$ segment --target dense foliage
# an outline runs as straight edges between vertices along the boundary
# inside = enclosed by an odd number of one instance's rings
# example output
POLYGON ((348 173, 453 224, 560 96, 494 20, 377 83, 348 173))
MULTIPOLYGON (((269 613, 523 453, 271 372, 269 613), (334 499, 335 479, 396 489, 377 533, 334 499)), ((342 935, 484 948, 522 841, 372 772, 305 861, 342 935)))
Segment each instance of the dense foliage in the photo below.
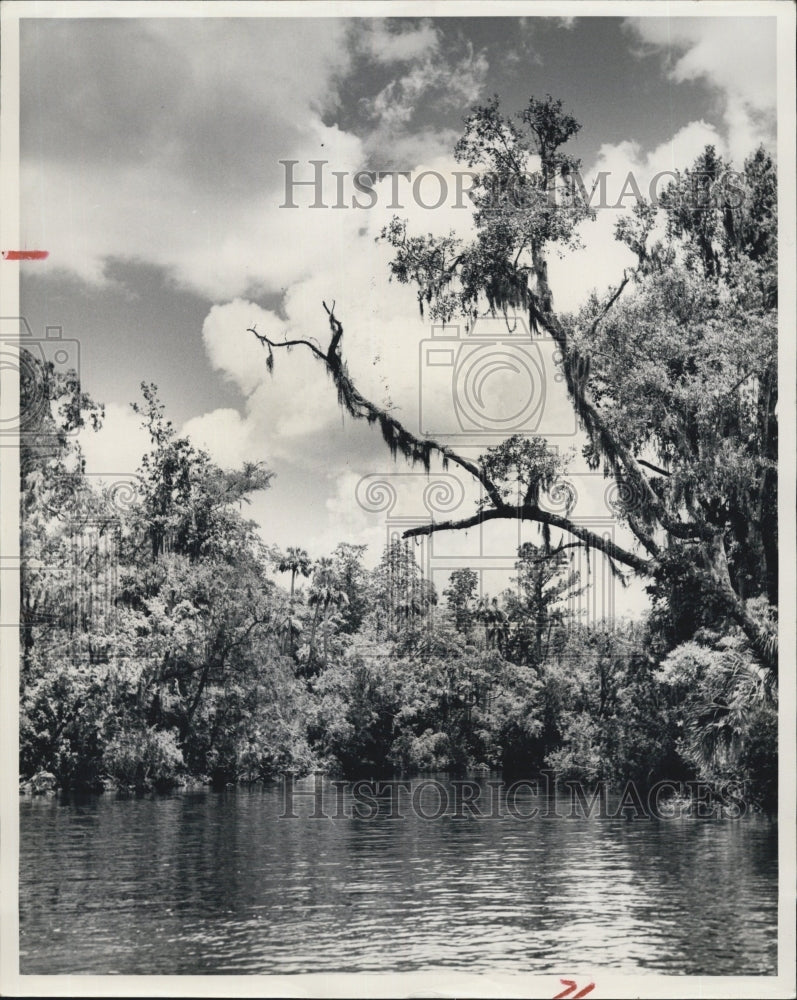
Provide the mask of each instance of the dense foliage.
MULTIPOLYGON (((534 99, 514 118, 503 114, 496 99, 472 111, 455 155, 477 171, 472 239, 416 237, 398 217, 381 234, 394 251, 390 276, 415 287, 421 309, 444 321, 456 316, 469 325, 482 315, 505 316, 510 327, 521 317, 556 346, 570 401, 588 442, 583 452, 589 464, 615 480, 621 502, 617 514, 634 539, 634 547, 609 545, 567 517, 552 518, 538 504, 539 490, 566 488, 565 467, 543 459, 548 447, 543 438, 510 439, 474 469, 445 447, 436 446, 446 462, 456 461, 481 482, 486 500, 475 517, 411 529, 407 534, 427 534, 497 518, 530 520, 547 530, 553 524, 607 556, 613 568, 626 567, 650 580, 673 611, 673 636, 728 615, 742 628, 768 669, 777 669, 777 636, 747 611, 746 600, 764 594, 774 607, 777 601, 777 182, 773 159, 760 148, 735 172, 709 145, 692 167, 677 175, 654 205, 642 199, 617 224, 616 235, 637 257, 606 295, 594 294, 576 315, 557 313, 548 279, 548 257, 577 248, 585 225, 594 215, 578 173, 580 163, 563 150, 580 127, 559 101, 534 99), (526 490, 513 501, 502 483, 504 464, 517 467, 519 448, 525 448, 526 490)), ((404 455, 415 460, 411 440, 404 455)))
MULTIPOLYGON (((271 475, 260 467, 223 472, 168 424, 153 386, 144 386, 140 409, 153 441, 135 483, 96 488, 84 474, 80 451, 58 414, 70 387, 49 379, 53 405, 43 418, 41 440, 26 448, 23 497, 24 611, 21 675, 21 772, 26 779, 47 771, 61 788, 167 788, 196 779, 221 783, 272 778, 287 769, 367 774, 488 768, 528 774, 548 765, 569 779, 652 782, 663 777, 750 778, 768 803, 774 796, 775 698, 740 629, 703 630, 673 649, 660 622, 583 622, 571 611, 582 584, 564 550, 526 543, 519 551, 513 585, 496 597, 480 597, 476 572, 457 569, 439 597, 418 566, 413 541, 394 542, 373 571, 364 567, 365 547, 341 543, 329 556, 313 561, 298 545, 283 552, 267 545, 239 509, 254 490, 267 488, 271 475)), ((97 408, 83 398, 82 416, 100 418, 97 408)), ((765 600, 755 613, 769 614, 765 600)))
MULTIPOLYGON (((585 458, 617 481, 618 519, 635 538, 633 549, 621 547, 540 506, 543 495, 566 488, 567 461, 539 438, 514 436, 472 463, 433 441, 419 440, 357 392, 341 355, 342 323, 328 309, 332 339, 328 353, 302 340, 326 366, 349 413, 378 424, 392 452, 427 465, 435 451, 481 481, 484 498, 472 518, 412 529, 410 535, 457 528, 497 516, 538 521, 541 542, 519 548, 513 585, 493 596, 480 594, 475 569, 456 570, 439 596, 418 564, 412 537, 389 546, 375 570, 366 568, 365 548, 345 542, 315 561, 299 544, 279 552, 243 514, 243 505, 272 478, 262 464, 224 471, 171 426, 151 384, 135 407, 152 440, 134 483, 92 486, 72 432, 103 417, 75 380, 32 362, 23 385, 22 517, 21 770, 25 779, 47 771, 61 788, 161 788, 196 779, 225 783, 317 768, 350 774, 489 768, 531 773, 545 766, 582 781, 749 780, 752 797, 771 807, 777 787, 777 517, 776 188, 773 162, 760 150, 745 163, 732 200, 721 184, 727 168, 711 148, 662 195, 660 210, 644 204, 617 228, 639 265, 605 301, 593 296, 578 316, 554 315, 543 256, 547 245, 573 246, 590 211, 577 197, 561 203, 547 197, 552 177, 567 178, 579 165, 560 149, 579 126, 551 99, 531 103, 518 124, 502 117, 495 102, 472 113, 457 153, 470 164, 490 167, 491 187, 477 206, 475 243, 412 237, 398 220, 384 234, 396 251, 393 276, 417 284, 420 303, 439 317, 520 308, 560 345, 569 395, 588 438, 585 458), (582 587, 570 559, 575 544, 601 551, 615 569, 647 578, 653 610, 642 622, 586 621, 573 612, 582 587), (688 200, 705 183, 714 199, 698 213, 688 200), (550 528, 562 528, 562 541, 553 545, 550 528)), ((271 370, 278 343, 259 333, 271 370)))

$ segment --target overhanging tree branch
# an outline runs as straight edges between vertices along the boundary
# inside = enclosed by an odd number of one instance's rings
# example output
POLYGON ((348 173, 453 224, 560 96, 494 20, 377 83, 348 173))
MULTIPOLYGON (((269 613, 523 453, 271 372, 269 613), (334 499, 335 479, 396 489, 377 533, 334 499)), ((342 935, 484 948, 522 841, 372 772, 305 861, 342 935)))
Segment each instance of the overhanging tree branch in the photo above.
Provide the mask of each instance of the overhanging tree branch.
POLYGON ((322 361, 336 388, 339 402, 354 419, 364 419, 371 425, 378 423, 384 439, 393 457, 400 453, 413 463, 420 463, 429 472, 431 455, 435 452, 441 456, 444 466, 451 462, 464 469, 482 485, 495 508, 500 509, 505 505, 498 489, 480 467, 447 447, 431 439, 420 439, 406 430, 398 420, 363 396, 353 383, 341 353, 340 342, 343 335, 343 326, 334 314, 334 303, 331 309, 324 303, 332 333, 329 349, 325 352, 309 340, 276 341, 252 328, 248 330, 269 350, 300 345, 308 347, 316 358, 322 361))
MULTIPOLYGON (((457 464, 481 483, 493 504, 493 508, 483 508, 469 518, 432 523, 407 530, 404 537, 429 535, 441 530, 456 530, 499 519, 520 519, 560 528, 587 546, 603 553, 612 565, 616 562, 627 566, 640 575, 652 576, 656 573, 658 548, 649 530, 632 514, 627 519, 632 530, 653 558, 647 560, 563 516, 551 513, 529 503, 518 506, 507 505, 498 488, 479 466, 459 455, 448 447, 430 439, 421 441, 404 428, 401 423, 365 398, 353 384, 339 350, 344 328, 331 309, 324 304, 333 334, 326 352, 309 340, 273 341, 266 335, 250 330, 270 351, 279 347, 306 346, 324 366, 336 386, 339 401, 355 419, 365 419, 371 424, 378 422, 393 457, 400 451, 410 462, 421 462, 429 472, 431 453, 439 453, 445 466, 449 461, 457 464)), ((700 526, 675 522, 667 515, 635 459, 620 443, 610 436, 594 406, 586 399, 583 387, 578 385, 571 367, 565 367, 569 387, 574 384, 574 401, 580 411, 585 410, 592 421, 593 433, 606 436, 613 451, 612 467, 620 479, 625 472, 632 483, 644 484, 647 496, 653 495, 655 512, 661 525, 675 537, 712 542, 715 533, 700 526)), ((771 669, 777 669, 777 639, 765 633, 747 611, 743 602, 729 586, 713 579, 710 573, 705 573, 705 588, 719 599, 728 614, 742 629, 756 654, 771 669)), ((565 355, 568 348, 566 335, 552 314, 540 313, 541 325, 549 332, 565 355)))
POLYGON ((323 303, 328 316, 332 337, 327 351, 308 340, 276 341, 250 327, 250 331, 269 350, 300 345, 308 347, 316 358, 323 363, 337 389, 339 402, 353 418, 366 420, 370 424, 379 423, 382 434, 394 458, 400 452, 412 463, 420 462, 429 472, 431 453, 439 453, 445 465, 451 462, 461 467, 482 485, 493 506, 479 510, 471 517, 456 521, 437 522, 404 531, 404 537, 426 535, 443 530, 455 530, 498 519, 520 519, 560 528, 590 547, 644 575, 650 575, 654 568, 652 563, 565 517, 549 512, 530 502, 519 505, 507 505, 496 485, 480 466, 458 454, 448 447, 430 439, 421 440, 406 430, 401 423, 364 397, 354 385, 343 360, 340 345, 344 328, 334 313, 334 303, 331 308, 323 303))
POLYGON ((562 529, 578 539, 589 547, 604 553, 611 558, 628 566, 644 576, 653 573, 654 564, 621 547, 608 538, 599 535, 587 528, 574 522, 568 518, 544 510, 532 504, 514 506, 504 505, 501 510, 484 509, 467 518, 435 522, 409 529, 404 532, 404 537, 414 537, 430 535, 439 531, 465 529, 491 520, 502 519, 528 520, 562 529))

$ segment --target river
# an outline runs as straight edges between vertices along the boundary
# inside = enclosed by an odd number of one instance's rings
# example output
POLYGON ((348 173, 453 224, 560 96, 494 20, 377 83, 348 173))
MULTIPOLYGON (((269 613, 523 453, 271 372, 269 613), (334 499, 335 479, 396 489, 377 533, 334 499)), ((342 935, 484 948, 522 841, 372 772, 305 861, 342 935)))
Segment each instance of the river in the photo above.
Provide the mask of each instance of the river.
POLYGON ((22 973, 214 974, 332 972, 381 972, 442 969, 547 973, 560 968, 600 968, 622 973, 713 975, 774 974, 777 954, 777 825, 761 816, 725 819, 530 818, 534 796, 521 788, 515 815, 456 815, 456 809, 430 820, 403 808, 400 819, 381 803, 374 817, 355 816, 349 788, 338 792, 325 785, 331 796, 326 818, 310 818, 315 799, 297 796, 293 818, 280 818, 286 796, 280 787, 241 788, 122 800, 108 794, 87 799, 20 799, 20 960, 22 973))

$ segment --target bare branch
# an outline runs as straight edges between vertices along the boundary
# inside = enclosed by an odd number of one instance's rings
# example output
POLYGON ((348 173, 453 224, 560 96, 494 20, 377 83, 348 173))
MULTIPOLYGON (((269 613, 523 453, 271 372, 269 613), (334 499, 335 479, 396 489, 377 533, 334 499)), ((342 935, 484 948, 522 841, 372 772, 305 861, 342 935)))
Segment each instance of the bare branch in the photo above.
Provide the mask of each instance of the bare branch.
POLYGON ((670 477, 670 472, 647 461, 642 459, 637 459, 638 464, 642 466, 646 467, 650 469, 659 475, 666 477, 670 477))
POLYGON ((590 326, 589 333, 590 336, 594 334, 598 327, 617 301, 630 280, 626 271, 624 270, 622 280, 615 291, 609 298, 601 311, 590 326))
POLYGON ((625 565, 644 575, 650 575, 654 568, 652 563, 623 548, 610 540, 599 535, 567 518, 543 510, 535 505, 510 506, 505 504, 501 509, 484 508, 467 518, 437 522, 411 528, 404 532, 404 537, 415 537, 427 535, 446 530, 458 530, 475 526, 488 521, 505 519, 527 520, 556 527, 568 532, 590 548, 603 552, 612 559, 625 565))
POLYGON ((284 347, 289 348, 295 346, 306 346, 318 357, 323 360, 327 358, 317 345, 310 341, 302 339, 294 340, 273 341, 268 336, 261 334, 253 327, 246 330, 251 333, 265 346, 272 348, 284 347))

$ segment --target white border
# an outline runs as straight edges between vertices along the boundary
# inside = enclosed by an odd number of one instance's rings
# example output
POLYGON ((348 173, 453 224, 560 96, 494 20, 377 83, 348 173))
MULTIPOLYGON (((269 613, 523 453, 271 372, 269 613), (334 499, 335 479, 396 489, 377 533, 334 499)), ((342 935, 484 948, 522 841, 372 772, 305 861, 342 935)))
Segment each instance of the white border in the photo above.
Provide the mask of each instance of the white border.
MULTIPOLYGON (((473 0, 364 2, 214 1, 78 0, 71 2, 6 0, 1 6, 0 59, 0 156, 2 211, 0 218, 0 248, 19 249, 19 19, 24 18, 234 17, 483 16, 626 16, 777 17, 779 212, 779 416, 781 445, 779 476, 780 602, 780 662, 784 665, 780 682, 779 965, 777 977, 617 976, 596 969, 592 997, 762 997, 795 997, 795 686, 797 600, 795 452, 796 424, 797 317, 795 235, 795 7, 789 0, 648 2, 583 0, 566 2, 477 2, 473 0)), ((18 975, 18 638, 16 629, 0 627, 0 716, 2 763, 0 770, 0 993, 15 996, 247 996, 314 997, 435 995, 453 997, 551 997, 562 989, 557 975, 434 973, 267 976, 26 976, 18 975)), ((19 557, 18 503, 19 454, 6 446, 0 452, 0 566, 3 570, 0 594, 0 621, 19 620, 19 586, 10 586, 19 557)), ((3 316, 19 315, 18 264, 0 260, 0 297, 3 316)), ((3 370, 0 417, 13 412, 19 394, 16 374, 3 370)), ((696 893, 712 888, 695 885, 696 893)))

